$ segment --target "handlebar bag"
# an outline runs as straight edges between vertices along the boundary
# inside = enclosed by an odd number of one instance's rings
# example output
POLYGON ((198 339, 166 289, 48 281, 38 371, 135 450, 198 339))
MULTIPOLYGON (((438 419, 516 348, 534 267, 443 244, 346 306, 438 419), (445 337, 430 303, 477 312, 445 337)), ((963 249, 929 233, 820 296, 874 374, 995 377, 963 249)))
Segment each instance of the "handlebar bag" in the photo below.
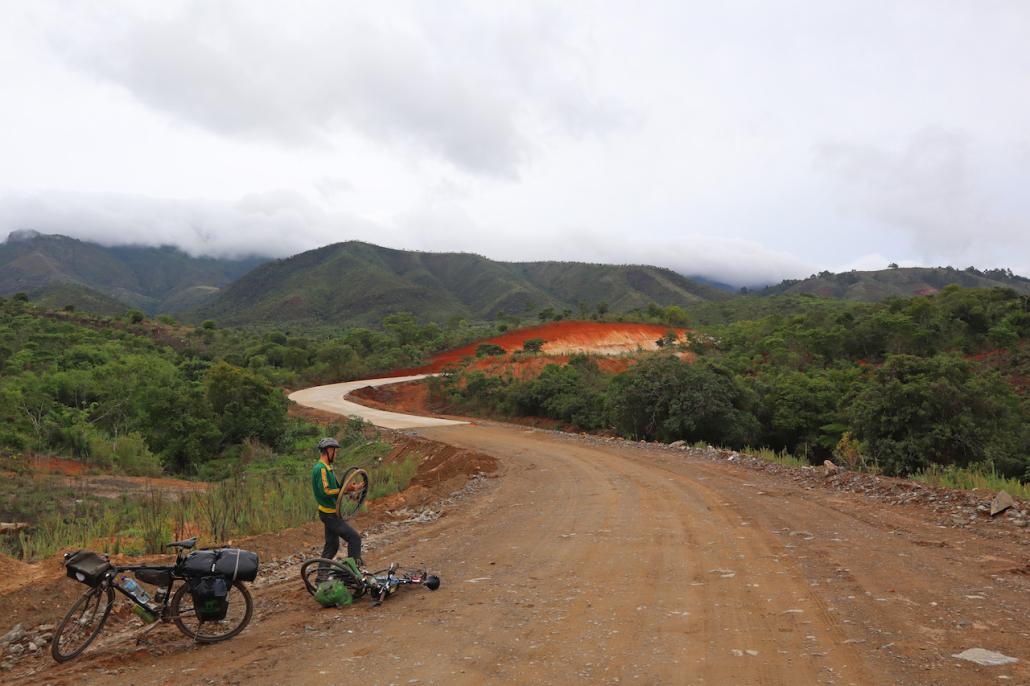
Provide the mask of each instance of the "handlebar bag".
POLYGON ((97 586, 103 579, 107 572, 111 569, 111 565, 107 557, 90 551, 80 550, 67 555, 64 563, 68 577, 92 587, 97 586))
POLYGON ((224 548, 216 551, 217 557, 213 569, 213 573, 226 577, 231 582, 237 580, 251 582, 256 579, 259 562, 258 555, 252 552, 233 548, 224 548))
POLYGON ((192 577, 187 581, 197 617, 202 621, 218 621, 224 619, 228 608, 228 594, 229 582, 223 576, 208 576, 204 577, 192 577))

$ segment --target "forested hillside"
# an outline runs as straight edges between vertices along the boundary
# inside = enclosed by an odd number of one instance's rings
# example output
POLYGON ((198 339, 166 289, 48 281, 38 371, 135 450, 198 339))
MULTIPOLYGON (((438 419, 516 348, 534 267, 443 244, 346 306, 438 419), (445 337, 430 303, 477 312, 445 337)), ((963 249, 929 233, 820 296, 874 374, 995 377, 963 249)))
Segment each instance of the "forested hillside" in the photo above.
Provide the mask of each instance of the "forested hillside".
POLYGON ((389 249, 355 241, 331 245, 261 266, 231 285, 216 301, 201 311, 200 316, 231 324, 265 324, 284 321, 307 326, 361 324, 375 324, 386 315, 400 311, 417 312, 424 320, 442 322, 453 319, 490 320, 511 314, 522 319, 536 318, 539 311, 548 310, 582 318, 594 311, 622 313, 654 303, 682 306, 706 300, 724 300, 732 295, 713 287, 696 283, 670 270, 647 266, 624 266, 553 262, 510 263, 498 262, 468 253, 425 253, 389 249))
POLYGON ((43 235, 31 231, 14 233, 0 247, 0 296, 23 292, 35 301, 55 307, 71 306, 103 314, 119 313, 131 307, 150 313, 178 313, 193 309, 216 296, 220 289, 246 272, 265 261, 261 258, 235 260, 193 257, 174 247, 104 246, 59 235, 43 235))
POLYGON ((752 318, 698 328, 686 343, 666 345, 662 353, 638 355, 638 362, 620 375, 603 374, 594 360, 582 356, 566 366, 551 365, 530 382, 465 371, 436 384, 437 395, 459 409, 554 418, 583 429, 610 431, 633 439, 702 441, 730 447, 770 447, 817 462, 827 458, 891 474, 908 474, 936 466, 977 467, 1030 481, 1030 297, 1008 289, 965 289, 950 285, 936 295, 867 304, 799 297, 750 300, 747 304, 752 318), (692 363, 681 359, 687 352, 697 356, 692 363))
POLYGON ((907 297, 935 294, 950 284, 969 288, 1007 287, 1022 293, 1030 293, 1030 279, 1014 274, 1009 269, 991 269, 982 271, 972 267, 960 270, 952 267, 938 267, 934 268, 916 267, 901 268, 897 266, 882 270, 833 273, 825 271, 802 280, 787 280, 756 292, 760 295, 804 294, 830 298, 864 301, 880 301, 892 297, 907 297))

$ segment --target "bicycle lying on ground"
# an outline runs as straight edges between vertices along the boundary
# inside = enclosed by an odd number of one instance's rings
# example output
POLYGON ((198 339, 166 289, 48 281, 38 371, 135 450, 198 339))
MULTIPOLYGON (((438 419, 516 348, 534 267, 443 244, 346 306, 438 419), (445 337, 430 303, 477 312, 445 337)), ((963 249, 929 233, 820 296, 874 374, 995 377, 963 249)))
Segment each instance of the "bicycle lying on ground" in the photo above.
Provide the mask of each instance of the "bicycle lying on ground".
POLYGON ((83 550, 65 554, 64 562, 68 576, 90 587, 70 609, 57 628, 52 639, 51 654, 59 662, 69 661, 81 654, 100 633, 111 612, 117 591, 131 601, 133 612, 152 625, 144 634, 159 623, 174 623, 182 633, 200 643, 213 643, 233 638, 246 627, 253 615, 253 599, 243 582, 256 579, 258 561, 257 554, 232 548, 189 551, 196 546, 196 537, 167 544, 177 550, 175 565, 112 565, 106 556, 83 550), (158 587, 152 602, 146 591, 125 573, 131 573, 140 581, 158 587))
POLYGON ((300 574, 306 589, 312 596, 316 596, 321 586, 326 583, 341 582, 348 592, 351 600, 355 600, 368 593, 374 605, 378 605, 391 595, 400 587, 406 585, 422 585, 431 590, 437 590, 441 584, 438 576, 429 574, 426 570, 402 571, 395 562, 387 569, 374 572, 368 572, 358 569, 351 558, 340 560, 331 560, 323 558, 311 558, 302 563, 300 574))
MULTIPOLYGON (((374 572, 367 572, 359 569, 352 559, 334 560, 323 558, 314 558, 302 562, 301 575, 308 593, 319 599, 320 586, 335 583, 343 586, 332 594, 340 601, 349 603, 369 593, 374 605, 378 605, 402 585, 423 585, 432 590, 439 589, 440 581, 438 576, 428 574, 427 570, 411 571, 399 571, 397 563, 393 564, 387 569, 374 572)), ((344 473, 340 483, 340 491, 337 497, 336 514, 344 519, 357 513, 364 502, 370 487, 369 476, 365 470, 351 466, 344 473)))

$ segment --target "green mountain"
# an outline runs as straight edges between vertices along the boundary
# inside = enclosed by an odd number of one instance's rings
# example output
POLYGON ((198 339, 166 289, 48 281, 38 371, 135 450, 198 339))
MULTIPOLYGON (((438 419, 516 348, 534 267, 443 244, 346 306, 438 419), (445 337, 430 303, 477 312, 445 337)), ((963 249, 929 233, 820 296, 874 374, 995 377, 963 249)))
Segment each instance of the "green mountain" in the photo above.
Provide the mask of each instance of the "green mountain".
POLYGON ((893 297, 910 297, 918 295, 931 295, 952 284, 970 288, 1006 287, 1021 293, 1030 293, 1030 279, 1016 275, 1006 268, 981 271, 971 267, 964 270, 947 267, 917 268, 894 268, 872 271, 854 271, 839 273, 822 272, 802 280, 786 280, 779 284, 757 291, 758 295, 806 294, 829 298, 864 301, 878 301, 893 297))
POLYGON ((174 247, 104 246, 59 235, 44 235, 31 231, 13 232, 0 247, 0 296, 24 291, 35 301, 54 306, 74 305, 78 308, 105 313, 120 312, 129 307, 136 307, 150 313, 182 313, 215 298, 223 287, 265 260, 257 258, 230 260, 191 256, 174 247))
POLYGON ((232 325, 291 321, 312 324, 376 324, 387 314, 407 310, 426 320, 444 321, 451 318, 492 319, 503 313, 528 318, 547 307, 579 313, 606 302, 610 312, 624 312, 653 303, 682 306, 706 300, 721 300, 731 296, 725 292, 690 280, 668 269, 633 265, 607 265, 564 262, 502 263, 469 253, 431 253, 396 250, 354 241, 331 245, 262 265, 227 287, 214 302, 200 309, 199 316, 232 325))

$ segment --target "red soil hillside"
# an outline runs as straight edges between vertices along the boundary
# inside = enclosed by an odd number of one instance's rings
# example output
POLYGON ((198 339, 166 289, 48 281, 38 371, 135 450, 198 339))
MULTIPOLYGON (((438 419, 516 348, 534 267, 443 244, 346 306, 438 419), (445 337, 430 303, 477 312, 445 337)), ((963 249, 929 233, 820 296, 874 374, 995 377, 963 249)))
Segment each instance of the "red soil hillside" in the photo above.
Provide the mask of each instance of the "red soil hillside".
POLYGON ((474 357, 478 346, 485 343, 494 343, 510 353, 522 349, 525 341, 538 338, 545 341, 542 350, 546 355, 566 355, 576 353, 589 353, 597 355, 616 355, 644 350, 654 350, 658 348, 656 341, 669 331, 675 331, 681 340, 686 336, 687 329, 654 324, 610 322, 562 321, 512 331, 496 337, 480 341, 436 355, 428 365, 414 369, 397 371, 395 375, 438 372, 449 365, 460 363, 465 357, 474 357))

